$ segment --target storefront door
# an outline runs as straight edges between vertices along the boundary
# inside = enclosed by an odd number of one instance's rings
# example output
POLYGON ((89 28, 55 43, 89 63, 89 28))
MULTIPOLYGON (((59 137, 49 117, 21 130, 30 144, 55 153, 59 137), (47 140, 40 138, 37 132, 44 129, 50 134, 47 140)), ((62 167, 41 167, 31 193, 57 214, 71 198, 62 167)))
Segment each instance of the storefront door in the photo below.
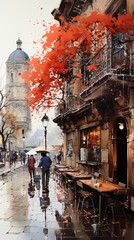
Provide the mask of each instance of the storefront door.
POLYGON ((125 119, 121 117, 119 117, 116 122, 115 126, 116 132, 116 143, 117 157, 116 168, 116 177, 117 183, 120 182, 125 183, 127 186, 127 127, 125 119))

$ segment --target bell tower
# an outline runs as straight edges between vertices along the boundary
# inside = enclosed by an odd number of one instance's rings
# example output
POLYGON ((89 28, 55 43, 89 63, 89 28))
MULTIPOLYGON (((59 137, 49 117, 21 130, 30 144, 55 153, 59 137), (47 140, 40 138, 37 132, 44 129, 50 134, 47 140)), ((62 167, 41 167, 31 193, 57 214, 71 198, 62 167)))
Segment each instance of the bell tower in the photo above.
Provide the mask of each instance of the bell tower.
POLYGON ((18 130, 17 130, 15 135, 16 141, 16 146, 19 150, 20 149, 25 146, 24 145, 22 133, 23 130, 26 139, 28 135, 28 133, 31 128, 31 122, 30 107, 28 106, 27 99, 26 97, 29 90, 24 80, 21 76, 24 71, 28 71, 29 69, 29 65, 28 60, 29 62, 29 57, 22 49, 22 42, 19 37, 16 42, 17 46, 16 50, 14 51, 10 54, 6 63, 6 91, 8 91, 9 92, 8 101, 9 102, 8 111, 15 116, 15 119, 18 130))

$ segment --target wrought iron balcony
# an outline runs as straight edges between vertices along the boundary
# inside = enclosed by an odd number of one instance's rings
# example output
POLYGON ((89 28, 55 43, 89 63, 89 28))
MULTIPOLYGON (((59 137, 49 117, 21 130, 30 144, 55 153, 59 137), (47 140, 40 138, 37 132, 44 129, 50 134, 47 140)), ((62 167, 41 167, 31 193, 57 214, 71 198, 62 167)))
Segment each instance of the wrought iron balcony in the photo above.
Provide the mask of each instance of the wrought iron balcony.
POLYGON ((82 104, 83 102, 81 98, 77 97, 74 96, 70 94, 70 95, 67 96, 65 102, 65 104, 58 104, 60 105, 56 108, 55 109, 55 117, 62 117, 60 116, 65 115, 70 112, 70 113, 74 111, 79 108, 82 104))
MULTIPOLYGON (((134 80, 134 50, 132 47, 133 42, 132 41, 128 41, 126 42, 118 35, 111 40, 111 38, 108 42, 87 64, 86 68, 90 65, 94 64, 97 68, 98 69, 93 71, 93 70, 89 72, 88 70, 84 71, 84 76, 82 80, 83 82, 83 89, 80 90, 80 95, 83 96, 84 92, 85 92, 92 87, 97 84, 101 86, 101 82, 102 80, 103 84, 108 77, 115 79, 119 79, 117 80, 121 82, 125 81, 129 83, 134 80)), ((70 95, 66 97, 64 109, 59 107, 56 111, 56 115, 61 114, 66 114, 70 112, 74 112, 75 111, 85 104, 79 96, 78 97, 72 96, 74 95, 70 95)))
POLYGON ((132 41, 128 41, 120 40, 118 35, 117 37, 112 39, 112 42, 111 40, 89 61, 87 65, 95 65, 97 68, 97 70, 87 71, 86 69, 85 74, 85 76, 83 81, 85 86, 85 89, 91 85, 93 85, 98 81, 102 79, 106 76, 113 76, 115 75, 121 79, 123 79, 120 77, 126 77, 127 80, 130 81, 130 77, 134 77, 134 48, 132 51, 132 41))

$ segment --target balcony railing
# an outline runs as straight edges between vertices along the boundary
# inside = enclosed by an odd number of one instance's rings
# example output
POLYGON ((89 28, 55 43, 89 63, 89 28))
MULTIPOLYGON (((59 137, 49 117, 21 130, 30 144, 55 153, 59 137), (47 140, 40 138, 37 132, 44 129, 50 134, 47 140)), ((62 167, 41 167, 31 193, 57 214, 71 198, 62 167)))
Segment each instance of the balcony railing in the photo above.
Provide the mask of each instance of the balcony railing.
MULTIPOLYGON (((108 42, 88 63, 86 67, 93 64, 97 67, 97 71, 90 71, 90 72, 86 69, 87 70, 83 73, 85 74, 82 81, 83 81, 83 88, 80 92, 84 92, 91 86, 92 86, 99 81, 105 79, 106 76, 112 76, 116 75, 116 79, 118 77, 121 82, 123 78, 124 79, 128 81, 131 81, 131 77, 134 77, 134 48, 132 48, 132 46, 133 42, 131 41, 126 42, 122 40, 119 39, 120 36, 116 36, 115 38, 109 40, 108 42)), ((81 105, 83 104, 79 97, 69 96, 65 99, 66 104, 64 108, 60 108, 56 109, 56 116, 72 111, 76 109, 81 105)))
POLYGON ((56 108, 55 109, 55 117, 61 116, 62 115, 73 111, 79 108, 79 106, 81 106, 83 102, 83 100, 78 97, 76 97, 72 95, 68 95, 66 98, 66 104, 63 105, 65 106, 58 104, 60 105, 56 108))
POLYGON ((93 63, 97 68, 96 72, 95 70, 90 72, 86 70, 86 75, 84 79, 85 88, 93 84, 97 81, 102 79, 103 78, 107 75, 112 75, 116 74, 117 76, 119 75, 130 76, 134 76, 134 48, 132 51, 132 42, 126 42, 126 43, 122 41, 117 37, 113 39, 111 40, 113 41, 109 41, 107 45, 106 45, 92 58, 88 64, 88 65, 92 65, 93 63))

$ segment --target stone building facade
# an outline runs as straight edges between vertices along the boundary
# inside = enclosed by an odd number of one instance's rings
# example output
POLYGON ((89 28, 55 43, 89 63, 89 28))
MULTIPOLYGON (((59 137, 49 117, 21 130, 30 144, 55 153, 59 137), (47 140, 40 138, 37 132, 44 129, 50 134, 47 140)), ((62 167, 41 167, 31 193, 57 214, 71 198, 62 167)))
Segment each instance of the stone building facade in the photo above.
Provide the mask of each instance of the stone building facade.
MULTIPOLYGON (((131 196, 134 196, 134 40, 132 37, 130 41, 121 41, 122 35, 117 35, 117 36, 109 40, 104 48, 90 60, 90 64, 94 64, 97 65, 98 71, 87 74, 86 70, 82 81, 82 85, 77 86, 77 93, 74 94, 74 87, 78 84, 73 77, 74 71, 72 74, 72 80, 67 87, 68 89, 68 94, 65 100, 65 108, 57 111, 54 120, 64 131, 64 160, 66 164, 79 167, 83 169, 90 170, 98 168, 103 178, 112 177, 116 183, 121 182, 125 183, 130 189, 131 196)), ((107 0, 103 1, 85 0, 68 0, 70 1, 62 0, 60 6, 52 12, 54 18, 60 21, 59 16, 64 16, 66 20, 67 20, 74 16, 79 15, 84 12, 88 14, 98 9, 105 14, 111 14, 115 16, 119 13, 134 12, 134 4, 132 0, 107 0)), ((82 67, 86 68, 86 64, 82 67)))
POLYGON ((8 107, 8 111, 16 117, 16 124, 18 129, 10 139, 10 144, 12 144, 12 147, 17 149, 21 149, 23 148, 25 144, 25 140, 27 139, 28 133, 31 128, 31 121, 30 108, 27 103, 27 99, 26 98, 28 90, 29 90, 25 83, 24 79, 21 76, 21 74, 29 69, 29 62, 28 64, 29 56, 21 49, 22 42, 19 38, 16 42, 17 46, 17 49, 10 54, 6 63, 6 91, 10 91, 8 97, 9 106, 8 107))

